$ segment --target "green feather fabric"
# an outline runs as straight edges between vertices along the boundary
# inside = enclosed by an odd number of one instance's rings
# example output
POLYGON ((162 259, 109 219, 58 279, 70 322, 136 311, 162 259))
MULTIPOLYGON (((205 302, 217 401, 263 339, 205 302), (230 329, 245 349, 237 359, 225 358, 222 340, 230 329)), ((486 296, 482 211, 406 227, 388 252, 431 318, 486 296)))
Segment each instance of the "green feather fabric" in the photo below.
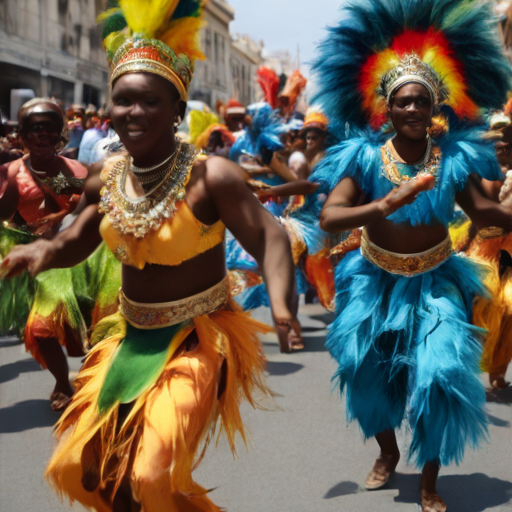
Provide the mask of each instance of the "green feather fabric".
MULTIPOLYGON (((26 272, 21 275, 10 279, 0 279, 0 335, 4 335, 12 331, 22 338, 26 322, 28 318, 35 294, 35 281, 26 272)), ((38 238, 25 232, 9 228, 0 224, 0 263, 15 245, 23 245, 32 242, 38 238)))
POLYGON ((202 7, 204 0, 181 0, 173 14, 171 19, 175 20, 187 17, 198 17, 201 15, 202 7))
POLYGON ((121 285, 121 272, 122 266, 104 242, 102 243, 92 256, 88 258, 87 263, 88 295, 93 299, 94 303, 97 307, 104 308, 112 304, 116 303, 121 285))
POLYGON ((101 30, 101 34, 102 40, 105 40, 110 34, 124 30, 127 26, 126 21, 122 12, 119 8, 112 8, 102 13, 98 19, 98 22, 100 22, 101 30))
POLYGON ((141 330, 127 323, 126 328, 126 335, 116 352, 107 373, 98 398, 98 407, 100 414, 104 414, 117 404, 124 404, 131 403, 154 384, 164 369, 167 362, 169 350, 177 333, 183 328, 183 324, 152 330, 141 330))

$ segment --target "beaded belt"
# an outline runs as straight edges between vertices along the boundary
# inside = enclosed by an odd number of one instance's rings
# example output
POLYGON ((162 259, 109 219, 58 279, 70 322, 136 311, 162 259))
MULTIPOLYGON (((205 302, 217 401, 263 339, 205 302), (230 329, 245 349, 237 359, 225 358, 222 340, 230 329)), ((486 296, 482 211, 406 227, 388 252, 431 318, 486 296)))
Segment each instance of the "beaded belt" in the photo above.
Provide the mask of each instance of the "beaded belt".
POLYGON ((172 302, 148 304, 135 302, 127 298, 121 289, 120 296, 120 312, 125 319, 134 327, 147 330, 167 327, 181 323, 196 317, 212 313, 222 307, 228 300, 230 293, 230 288, 228 276, 216 285, 209 289, 196 295, 187 298, 172 302))
POLYGON ((440 244, 425 252, 414 254, 400 254, 387 251, 377 246, 367 239, 366 235, 364 231, 361 240, 361 253, 364 258, 378 267, 389 273, 399 275, 406 277, 411 277, 431 271, 446 261, 453 253, 452 243, 449 236, 440 244))

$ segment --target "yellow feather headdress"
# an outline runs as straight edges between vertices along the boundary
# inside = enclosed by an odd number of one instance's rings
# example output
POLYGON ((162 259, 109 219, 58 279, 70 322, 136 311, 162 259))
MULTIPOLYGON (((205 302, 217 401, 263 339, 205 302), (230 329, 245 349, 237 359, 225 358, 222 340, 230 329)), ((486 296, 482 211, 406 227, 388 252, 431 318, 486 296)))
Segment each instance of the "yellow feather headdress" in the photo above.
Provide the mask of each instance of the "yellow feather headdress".
POLYGON ((144 72, 156 74, 170 81, 177 89, 182 100, 188 100, 188 92, 192 78, 195 60, 205 58, 200 49, 199 32, 203 22, 201 18, 204 0, 119 0, 110 3, 111 7, 99 16, 98 21, 101 25, 103 42, 111 68, 111 83, 120 76, 127 73, 144 72))

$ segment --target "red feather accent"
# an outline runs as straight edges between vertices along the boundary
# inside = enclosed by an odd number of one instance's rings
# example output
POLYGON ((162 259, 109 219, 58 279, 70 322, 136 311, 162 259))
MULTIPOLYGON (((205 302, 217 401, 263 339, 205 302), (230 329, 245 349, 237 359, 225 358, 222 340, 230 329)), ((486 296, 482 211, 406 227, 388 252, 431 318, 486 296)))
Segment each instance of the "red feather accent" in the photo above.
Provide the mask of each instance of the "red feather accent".
POLYGON ((259 83, 263 91, 266 102, 270 104, 273 109, 277 108, 278 102, 278 94, 279 90, 280 80, 275 71, 265 66, 258 68, 256 81, 259 83))
POLYGON ((432 28, 427 31, 421 31, 407 30, 395 37, 390 47, 383 52, 372 55, 363 66, 360 74, 359 89, 363 97, 363 107, 369 113, 371 126, 378 128, 386 121, 386 109, 384 101, 378 95, 377 90, 379 85, 375 79, 389 69, 384 69, 387 61, 395 56, 398 60, 410 53, 416 53, 421 59, 425 59, 428 53, 430 58, 434 57, 434 68, 445 81, 450 83, 451 94, 448 103, 460 118, 474 118, 478 113, 478 108, 467 95, 467 84, 463 65, 456 57, 443 33, 432 28))

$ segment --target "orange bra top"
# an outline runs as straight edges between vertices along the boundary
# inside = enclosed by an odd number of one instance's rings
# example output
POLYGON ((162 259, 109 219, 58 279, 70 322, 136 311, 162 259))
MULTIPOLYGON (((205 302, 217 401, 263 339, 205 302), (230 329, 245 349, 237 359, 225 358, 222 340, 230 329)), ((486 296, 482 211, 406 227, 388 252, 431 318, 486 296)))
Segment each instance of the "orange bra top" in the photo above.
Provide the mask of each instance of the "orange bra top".
POLYGON ((176 266, 224 242, 225 227, 221 220, 210 227, 202 223, 194 216, 184 196, 184 189, 196 156, 190 155, 191 147, 187 145, 179 153, 188 152, 189 168, 184 171, 189 174, 183 179, 182 198, 174 203, 175 210, 170 218, 165 218, 155 230, 146 224, 142 226, 142 232, 132 233, 132 227, 126 228, 126 219, 118 214, 123 199, 118 185, 122 184, 122 177, 127 157, 124 155, 108 159, 100 176, 106 184, 102 192, 102 200, 99 210, 106 213, 100 226, 100 233, 109 248, 122 263, 141 269, 147 264, 155 264, 169 266, 176 266))

